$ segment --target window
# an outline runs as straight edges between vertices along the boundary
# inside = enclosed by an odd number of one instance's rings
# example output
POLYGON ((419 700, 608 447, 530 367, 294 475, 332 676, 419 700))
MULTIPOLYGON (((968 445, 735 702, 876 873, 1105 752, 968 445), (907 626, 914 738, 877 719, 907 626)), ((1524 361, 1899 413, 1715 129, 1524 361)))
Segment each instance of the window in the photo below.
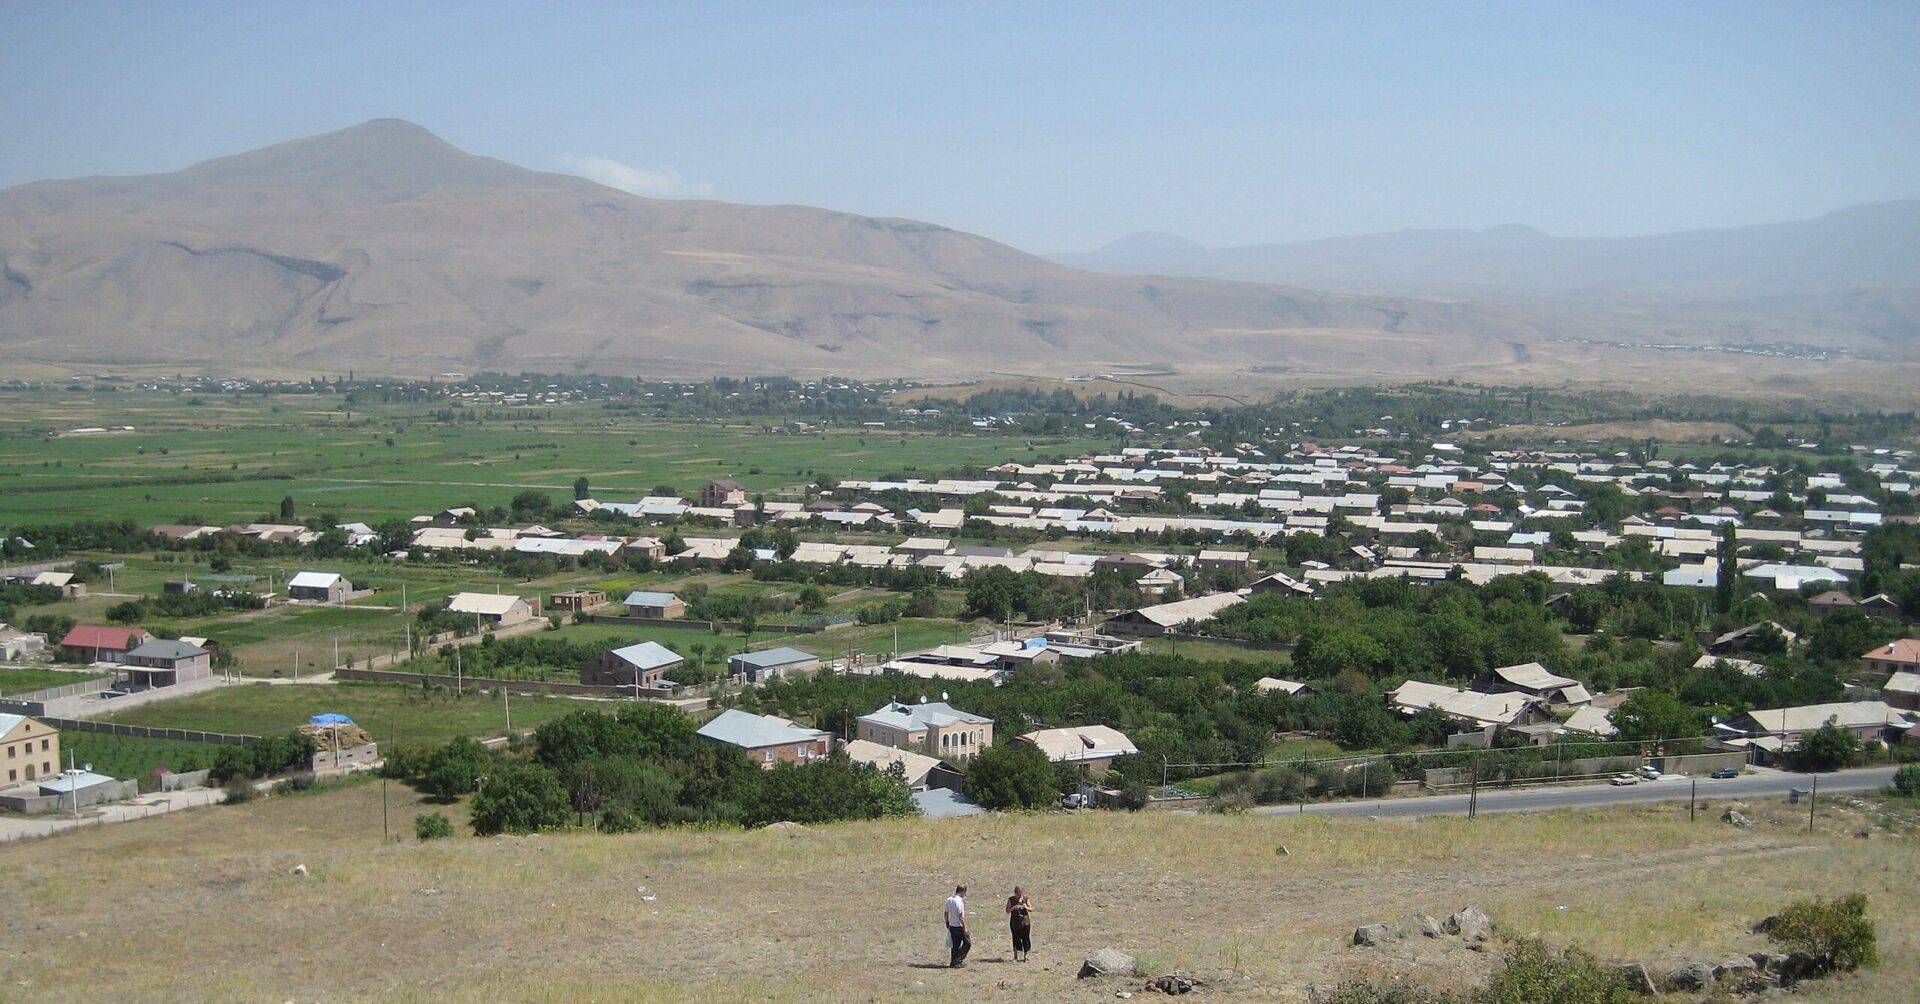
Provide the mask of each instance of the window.
POLYGON ((14 759, 17 755, 17 747, 10 744, 7 748, 7 754, 9 759, 14 759))
POLYGON ((773 750, 769 749, 764 753, 764 762, 771 763, 775 760, 775 754, 773 750))
POLYGON ((18 781, 18 770, 9 770, 9 782, 18 781))
POLYGON ((42 738, 40 749, 46 752, 49 748, 49 740, 42 738))

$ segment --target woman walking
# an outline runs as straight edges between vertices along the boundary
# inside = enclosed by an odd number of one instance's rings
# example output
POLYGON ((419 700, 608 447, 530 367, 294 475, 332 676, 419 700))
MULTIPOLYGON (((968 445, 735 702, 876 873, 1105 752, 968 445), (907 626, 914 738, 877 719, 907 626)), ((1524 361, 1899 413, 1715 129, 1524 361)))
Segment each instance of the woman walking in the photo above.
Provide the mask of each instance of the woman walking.
POLYGON ((1031 901, 1020 886, 1016 886, 1006 902, 1005 909, 1008 914, 1013 947, 1014 961, 1030 961, 1031 949, 1031 926, 1034 909, 1031 901))

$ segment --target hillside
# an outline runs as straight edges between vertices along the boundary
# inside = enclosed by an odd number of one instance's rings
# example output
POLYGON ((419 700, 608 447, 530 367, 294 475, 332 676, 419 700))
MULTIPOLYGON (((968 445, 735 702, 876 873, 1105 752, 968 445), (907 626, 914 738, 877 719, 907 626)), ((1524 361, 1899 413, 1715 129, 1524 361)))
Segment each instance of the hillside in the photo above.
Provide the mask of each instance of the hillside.
POLYGON ((1799 809, 1746 806, 1762 823, 1742 831, 1717 822, 1718 804, 1689 824, 1683 808, 1396 821, 1105 813, 869 823, 787 830, 597 834, 414 842, 413 814, 437 809, 395 784, 391 816, 404 841, 381 845, 381 785, 371 781, 340 790, 185 812, 12 846, 0 858, 0 888, 12 948, 0 974, 15 993, 46 999, 385 1001, 574 1000, 1113 1000, 1119 981, 1075 981, 1074 970, 1097 947, 1129 949, 1154 971, 1196 971, 1239 999, 1304 1001, 1307 988, 1358 973, 1401 975, 1439 986, 1474 981, 1493 963, 1453 942, 1354 950, 1346 940, 1359 923, 1479 905, 1504 930, 1661 967, 1764 947, 1748 926, 1796 896, 1864 891, 1871 897, 1885 964, 1858 977, 1810 984, 1795 1000, 1900 1000, 1920 972, 1911 951, 1920 925, 1902 905, 1920 893, 1910 837, 1876 829, 1870 841, 1851 836, 1863 817, 1831 803, 1820 834, 1805 834, 1799 809), (974 962, 962 971, 939 969, 938 906, 955 881, 969 881, 977 928, 974 962), (1021 882, 1036 899, 1035 961, 1012 965, 994 900, 1021 882), (183 937, 195 947, 196 963, 179 964, 183 937))
POLYGON ((1522 225, 1479 230, 1415 230, 1297 242, 1210 249, 1174 235, 1147 233, 1126 236, 1096 251, 1051 256, 1065 265, 1113 273, 1203 276, 1359 293, 1523 299, 1589 306, 1651 304, 1816 321, 1857 331, 1866 343, 1911 344, 1920 332, 1920 200, 1854 206, 1812 220, 1624 238, 1559 238, 1522 225))
POLYGON ((1407 361, 1467 365, 1510 358, 1509 342, 1536 337, 1534 323, 1458 303, 1336 296, 1248 284, 1188 279, 1137 279, 1078 272, 975 236, 932 225, 807 208, 643 199, 570 176, 541 173, 464 153, 409 122, 382 120, 211 161, 171 174, 34 183, 0 192, 0 350, 15 359, 415 373, 482 369, 669 373, 766 372, 889 374, 1073 373, 1117 363, 1242 364, 1336 359, 1343 354, 1313 341, 1287 346, 1275 335, 1346 333, 1395 341, 1416 337, 1437 343, 1428 351, 1384 353, 1388 372, 1407 361))

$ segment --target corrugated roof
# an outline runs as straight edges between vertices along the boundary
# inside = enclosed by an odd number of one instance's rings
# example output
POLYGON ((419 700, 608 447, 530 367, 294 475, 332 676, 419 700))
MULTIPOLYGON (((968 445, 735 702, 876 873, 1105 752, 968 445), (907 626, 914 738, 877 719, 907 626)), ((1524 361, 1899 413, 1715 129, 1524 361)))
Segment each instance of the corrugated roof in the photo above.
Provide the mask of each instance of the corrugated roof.
POLYGON ((653 591, 633 591, 626 596, 622 603, 628 606, 665 607, 678 597, 674 594, 669 592, 653 591))
POLYGON ((826 733, 796 725, 783 719, 774 719, 734 709, 729 709, 701 727, 696 733, 706 738, 749 749, 814 740, 825 737, 826 733))
POLYGON ((612 650, 609 654, 644 671, 671 665, 683 661, 681 656, 657 642, 647 641, 612 650))
POLYGON ((520 597, 508 594, 491 594, 465 592, 456 594, 449 600, 448 609, 454 612, 495 616, 500 616, 509 612, 516 603, 523 602, 520 597))
POLYGON ((128 652, 129 657, 177 660, 210 654, 204 648, 181 640, 153 639, 142 644, 128 652))
POLYGON ((287 588, 311 588, 328 589, 343 578, 339 573, 308 571, 298 573, 288 580, 287 588))
POLYGON ((818 657, 806 652, 789 647, 779 647, 756 652, 741 653, 731 657, 730 661, 737 661, 758 668, 770 668, 802 662, 817 660, 818 657))

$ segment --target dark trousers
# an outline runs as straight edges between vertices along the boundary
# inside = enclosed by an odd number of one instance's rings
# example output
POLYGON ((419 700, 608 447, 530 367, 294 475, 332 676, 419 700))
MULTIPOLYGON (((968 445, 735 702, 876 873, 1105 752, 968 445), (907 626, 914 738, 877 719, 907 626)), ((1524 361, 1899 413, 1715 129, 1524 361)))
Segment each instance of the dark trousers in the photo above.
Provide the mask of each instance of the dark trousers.
POLYGON ((1009 923, 1014 952, 1031 953, 1031 923, 1020 923, 1017 919, 1009 923))
POLYGON ((964 961, 970 951, 971 945, 970 937, 965 927, 948 925, 951 947, 950 967, 964 961))

